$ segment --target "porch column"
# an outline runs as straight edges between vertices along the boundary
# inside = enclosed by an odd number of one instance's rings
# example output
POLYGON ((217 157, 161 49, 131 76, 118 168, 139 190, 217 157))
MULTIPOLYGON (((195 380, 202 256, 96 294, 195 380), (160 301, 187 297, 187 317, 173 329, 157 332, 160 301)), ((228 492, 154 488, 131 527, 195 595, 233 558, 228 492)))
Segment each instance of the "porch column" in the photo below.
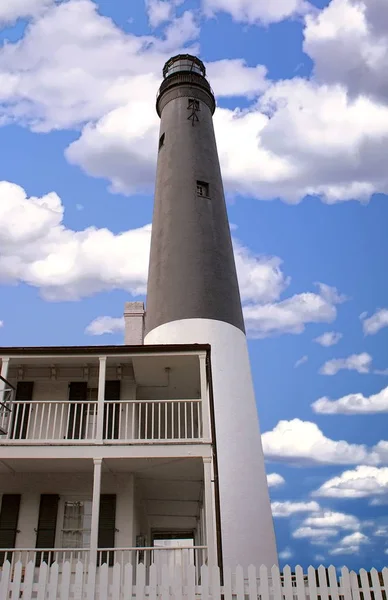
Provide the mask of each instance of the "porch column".
POLYGON ((210 423, 210 415, 209 398, 207 381, 206 364, 206 353, 202 353, 199 355, 200 373, 201 399, 203 438, 210 441, 211 437, 210 430, 211 432, 210 423))
POLYGON ((206 538, 206 543, 208 550, 208 563, 209 567, 218 565, 217 556, 217 546, 216 533, 215 512, 214 493, 213 470, 212 459, 207 457, 203 457, 204 471, 204 489, 205 511, 205 518, 206 522, 205 526, 206 538))
POLYGON ((108 357, 104 356, 99 358, 99 369, 98 392, 97 415, 97 424, 96 437, 97 441, 102 442, 103 438, 104 416, 105 385, 106 375, 106 366, 107 358, 108 357))
POLYGON ((95 564, 97 561, 98 534, 100 503, 101 481, 102 459, 100 458, 94 460, 94 468, 93 487, 92 510, 91 528, 90 547, 90 562, 95 564))
MULTIPOLYGON (((7 379, 9 366, 9 361, 10 361, 9 357, 3 357, 2 360, 1 372, 1 376, 5 379, 7 379)), ((4 396, 5 384, 1 379, 0 381, 0 402, 3 402, 4 396)))

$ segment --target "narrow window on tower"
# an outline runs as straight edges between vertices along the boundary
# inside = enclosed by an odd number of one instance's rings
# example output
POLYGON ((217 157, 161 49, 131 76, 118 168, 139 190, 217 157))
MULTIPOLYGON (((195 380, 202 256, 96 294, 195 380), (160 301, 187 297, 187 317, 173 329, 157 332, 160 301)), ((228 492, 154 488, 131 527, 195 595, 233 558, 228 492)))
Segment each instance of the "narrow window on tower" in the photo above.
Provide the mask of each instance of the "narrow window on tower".
POLYGON ((193 109, 191 110, 199 111, 200 109, 200 104, 199 100, 198 100, 190 98, 188 100, 188 109, 193 109))
POLYGON ((197 195, 203 197, 209 197, 209 184, 206 182, 201 181, 197 181, 196 188, 197 186, 197 195))
POLYGON ((164 133, 160 136, 159 143, 159 150, 163 147, 165 139, 165 133, 164 133))

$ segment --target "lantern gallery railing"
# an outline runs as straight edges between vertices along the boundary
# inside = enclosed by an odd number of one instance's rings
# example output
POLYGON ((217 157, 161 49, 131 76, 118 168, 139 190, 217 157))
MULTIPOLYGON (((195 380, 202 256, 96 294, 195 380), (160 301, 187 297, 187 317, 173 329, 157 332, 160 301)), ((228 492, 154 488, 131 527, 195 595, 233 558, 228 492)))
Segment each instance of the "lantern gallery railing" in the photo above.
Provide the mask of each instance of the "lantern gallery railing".
POLYGON ((200 441, 203 437, 202 404, 200 399, 172 400, 135 400, 105 401, 100 415, 98 401, 13 401, 11 409, 0 411, 0 444, 9 443, 40 443, 44 442, 65 444, 86 443, 100 439, 107 443, 137 443, 152 442, 169 443, 181 441, 200 441))

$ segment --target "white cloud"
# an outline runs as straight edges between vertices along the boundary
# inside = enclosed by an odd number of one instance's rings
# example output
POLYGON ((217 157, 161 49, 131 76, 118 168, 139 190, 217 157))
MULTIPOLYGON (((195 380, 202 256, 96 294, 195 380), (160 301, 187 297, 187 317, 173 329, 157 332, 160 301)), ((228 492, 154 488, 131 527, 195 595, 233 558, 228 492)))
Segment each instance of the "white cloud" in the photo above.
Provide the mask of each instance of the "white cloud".
POLYGON ((357 530, 360 528, 360 522, 358 518, 352 515, 338 512, 328 511, 323 511, 322 513, 310 516, 305 519, 303 523, 304 526, 316 528, 320 529, 321 528, 325 529, 329 528, 357 530))
POLYGON ((297 368, 304 364, 308 361, 308 357, 309 356, 305 355, 295 362, 294 368, 297 368))
MULTIPOLYGON (((160 82, 162 64, 174 53, 185 50, 196 51, 196 47, 186 47, 198 36, 198 26, 193 12, 187 11, 180 17, 169 22, 160 39, 152 36, 137 36, 121 30, 109 19, 98 14, 96 4, 90 0, 70 0, 49 9, 27 29, 23 39, 0 48, 0 120, 21 123, 39 131, 85 126, 79 138, 69 146, 66 157, 92 175, 109 179, 112 190, 127 193, 152 190, 156 157, 158 126, 154 103, 155 93, 160 82)), ((280 198, 296 204, 306 195, 316 195, 330 203, 354 199, 367 202, 373 192, 388 192, 388 178, 384 157, 388 151, 388 107, 362 96, 352 99, 341 85, 321 85, 315 82, 296 78, 271 84, 265 82, 265 71, 260 65, 250 67, 240 60, 222 61, 208 65, 218 94, 255 96, 267 86, 259 102, 244 110, 217 109, 215 117, 217 139, 226 188, 231 193, 247 194, 262 199, 280 198), (224 73, 235 73, 234 77, 226 77, 224 73)), ((219 0, 238 17, 253 19, 263 10, 270 20, 298 12, 301 3, 296 0, 284 0, 276 2, 245 0, 219 0)))
POLYGON ((288 517, 294 514, 308 512, 313 512, 317 511, 321 508, 318 503, 314 501, 304 502, 296 502, 287 501, 283 502, 271 502, 272 513, 273 517, 288 517))
POLYGON ((267 479, 268 487, 277 487, 281 486, 285 484, 285 480, 280 474, 276 473, 272 473, 267 475, 267 479))
POLYGON ((376 394, 373 394, 367 397, 360 393, 350 394, 336 400, 330 400, 329 398, 325 397, 320 398, 311 405, 314 412, 324 414, 370 414, 388 412, 388 386, 376 394))
POLYGON ((209 17, 218 12, 224 12, 230 14, 235 21, 251 23, 265 23, 278 22, 307 12, 311 6, 304 0, 278 0, 275 2, 269 2, 266 0, 203 0, 203 6, 209 17))
POLYGON ((382 537, 388 537, 388 526, 380 526, 382 527, 378 527, 378 528, 374 533, 375 536, 382 537))
POLYGON ((317 554, 316 556, 315 554, 315 558, 314 556, 315 561, 323 561, 325 560, 325 556, 321 554, 317 554))
POLYGON ((340 475, 328 480, 317 490, 313 494, 314 496, 323 497, 354 499, 372 497, 388 497, 388 467, 379 468, 371 466, 360 465, 353 470, 345 471, 340 475))
POLYGON ((53 192, 40 198, 28 197, 20 186, 4 181, 0 184, 0 281, 6 283, 22 282, 40 288, 43 296, 51 300, 67 299, 72 300, 104 290, 124 289, 134 295, 145 294, 147 276, 151 226, 147 225, 140 228, 115 234, 108 230, 91 227, 81 231, 74 231, 65 227, 63 223, 64 208, 59 197, 53 192))
POLYGON ((363 330, 366 335, 373 335, 380 331, 383 327, 388 327, 388 309, 378 309, 371 317, 365 318, 367 313, 363 313, 362 317, 363 319, 363 330))
POLYGON ((308 538, 314 540, 318 542, 326 542, 327 538, 336 536, 338 532, 336 529, 327 528, 323 528, 317 529, 312 527, 308 527, 302 526, 294 531, 292 535, 294 538, 301 539, 308 538))
POLYGON ((287 560, 293 557, 294 555, 293 551, 288 547, 287 546, 284 550, 279 552, 279 558, 282 560, 287 560))
POLYGON ((294 419, 290 421, 281 420, 272 431, 265 432, 262 436, 263 447, 266 458, 273 461, 286 462, 294 465, 313 464, 366 464, 375 465, 388 462, 388 442, 382 441, 370 449, 363 445, 349 443, 344 440, 333 440, 325 436, 315 423, 294 419))
POLYGON ((175 15, 175 7, 182 3, 182 0, 145 0, 147 14, 151 27, 157 27, 166 22, 172 20, 175 15))
POLYGON ((372 361, 372 357, 367 353, 364 352, 357 355, 355 354, 350 356, 346 358, 334 359, 327 361, 322 367, 319 372, 324 375, 333 375, 337 374, 341 370, 354 370, 361 374, 369 373, 372 361))
POLYGON ((361 545, 369 543, 369 538, 364 534, 360 532, 353 532, 355 533, 346 536, 337 543, 340 544, 330 551, 330 555, 351 554, 358 553, 361 545))
POLYGON ((13 0, 10 2, 4 0, 0 4, 0 24, 5 24, 14 22, 20 18, 27 18, 38 15, 46 8, 53 3, 53 0, 13 0))
POLYGON ((4 321, 2 320, 0 320, 0 328, 4 326, 4 321))
POLYGON ((244 307, 244 315, 248 333, 252 337, 258 338, 281 333, 302 333, 307 323, 331 322, 337 317, 336 305, 344 300, 335 289, 323 284, 318 284, 319 293, 306 293, 298 294, 276 303, 257 305, 248 305, 244 307))
POLYGON ((314 339, 314 341, 321 345, 321 346, 328 347, 332 346, 338 343, 342 337, 343 337, 341 333, 332 331, 328 332, 325 332, 320 336, 314 339))
POLYGON ((384 553, 388 555, 388 548, 384 550, 384 553))
POLYGON ((388 86, 386 80, 382 75, 388 68, 388 17, 386 0, 332 0, 326 8, 307 17, 306 21, 304 50, 314 61, 314 74, 319 81, 331 84, 343 84, 353 96, 360 94, 370 95, 380 101, 386 101, 388 97, 388 86))
POLYGON ((105 334, 111 334, 124 331, 124 318, 118 318, 106 316, 100 316, 93 320, 85 329, 85 333, 90 335, 97 336, 105 334))

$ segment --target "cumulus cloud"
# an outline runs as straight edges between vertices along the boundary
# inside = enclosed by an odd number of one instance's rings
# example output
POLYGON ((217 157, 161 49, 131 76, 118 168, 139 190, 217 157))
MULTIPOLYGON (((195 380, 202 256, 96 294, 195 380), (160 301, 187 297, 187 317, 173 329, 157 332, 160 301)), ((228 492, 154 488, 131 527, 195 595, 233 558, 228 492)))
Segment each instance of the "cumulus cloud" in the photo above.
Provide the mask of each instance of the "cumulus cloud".
POLYGON ((338 294, 336 289, 323 284, 318 284, 318 293, 308 293, 298 294, 276 303, 270 303, 258 305, 250 305, 244 306, 244 315, 248 333, 252 337, 258 338, 281 333, 302 333, 307 323, 331 322, 336 318, 337 314, 336 304, 344 301, 344 297, 338 294))
POLYGON ((0 3, 0 24, 6 24, 15 22, 18 18, 27 18, 38 15, 46 8, 53 3, 54 0, 12 0, 12 2, 5 1, 0 3))
POLYGON ((381 441, 370 449, 364 445, 351 444, 343 440, 333 440, 325 436, 316 424, 298 419, 294 419, 290 421, 281 420, 272 431, 265 432, 262 436, 263 447, 266 458, 273 461, 284 462, 294 465, 315 464, 365 464, 376 465, 388 462, 388 442, 381 441))
POLYGON ((304 364, 308 361, 308 357, 309 356, 305 355, 295 362, 294 368, 297 368, 304 364))
POLYGON ((388 326, 388 309, 379 309, 370 317, 366 319, 366 313, 363 313, 360 317, 363 321, 363 330, 366 335, 373 335, 379 332, 383 328, 388 326))
MULTIPOLYGON (((70 0, 49 8, 28 27, 23 39, 0 48, 0 121, 18 122, 40 132, 84 126, 79 138, 69 145, 66 155, 69 161, 93 176, 109 179, 111 191, 130 194, 153 189, 156 156, 158 125, 153 99, 160 82, 162 64, 174 53, 189 50, 194 52, 199 29, 193 11, 187 11, 167 24, 159 37, 135 35, 121 30, 109 18, 99 15, 97 4, 89 0, 70 0)), ((295 204, 307 195, 314 195, 329 203, 355 199, 367 202, 374 192, 388 192, 388 178, 384 157, 388 151, 388 108, 365 96, 350 98, 341 84, 323 84, 299 78, 273 83, 266 81, 265 70, 261 65, 249 66, 239 59, 209 63, 208 68, 217 95, 243 95, 253 98, 262 95, 245 110, 218 109, 214 115, 221 164, 227 191, 265 199, 279 198, 295 204)), ((236 18, 262 19, 261 11, 274 20, 300 11, 302 3, 297 0, 285 0, 273 3, 249 0, 213 0, 221 3, 216 10, 232 10, 236 18)))
POLYGON ((330 554, 332 555, 351 554, 358 553, 361 545, 369 543, 369 538, 364 534, 360 532, 353 532, 355 533, 346 536, 337 543, 340 544, 331 550, 330 549, 330 554))
POLYGON ((277 487, 281 486, 285 484, 285 480, 280 474, 274 473, 272 473, 267 475, 267 482, 269 487, 277 487))
POLYGON ((320 488, 313 492, 313 496, 323 497, 352 499, 365 498, 369 497, 382 499, 383 498, 388 498, 388 467, 382 467, 380 468, 371 466, 361 465, 352 470, 347 470, 340 475, 330 479, 323 484, 320 488))
POLYGON ((319 510, 320 508, 318 503, 314 501, 306 502, 296 502, 287 501, 283 502, 271 502, 272 513, 273 517, 288 517, 292 515, 297 513, 314 512, 319 510))
POLYGON ((326 528, 321 528, 317 529, 312 527, 303 526, 298 528, 293 532, 292 536, 297 539, 308 539, 313 540, 318 543, 325 543, 329 537, 334 537, 338 533, 336 529, 326 528))
POLYGON ((357 530, 360 528, 360 522, 358 518, 352 515, 339 512, 327 511, 323 511, 322 513, 309 516, 304 521, 302 525, 319 529, 322 528, 324 529, 329 528, 357 530))
POLYGON ((55 193, 50 193, 40 198, 27 196, 25 191, 18 185, 2 181, 0 185, 0 281, 4 283, 15 283, 22 282, 40 288, 43 296, 51 300, 73 300, 101 291, 115 289, 124 289, 136 296, 145 293, 147 276, 151 228, 151 225, 115 234, 104 228, 100 229, 92 227, 79 231, 74 231, 64 226, 63 222, 64 208, 60 199, 55 193))
POLYGON ((175 15, 175 7, 182 3, 182 0, 145 0, 146 8, 147 13, 149 21, 151 27, 157 27, 166 22, 171 20, 175 15))
POLYGON ((325 397, 320 398, 311 405, 314 412, 324 414, 370 414, 388 412, 388 386, 379 392, 366 397, 361 393, 350 394, 336 400, 330 400, 329 398, 325 397))
POLYGON ((100 316, 93 320, 85 329, 85 333, 90 335, 97 336, 105 334, 111 334, 124 331, 125 324, 124 321, 124 317, 118 318, 107 316, 100 316))
POLYGON ((328 347, 335 345, 339 342, 342 337, 343 337, 341 333, 332 331, 328 332, 325 332, 320 336, 314 339, 314 341, 321 345, 321 346, 328 347))
POLYGON ((311 8, 307 1, 303 0, 280 0, 276 2, 269 2, 265 0, 203 0, 203 6, 206 13, 211 16, 219 12, 224 12, 230 14, 235 21, 250 23, 265 23, 278 22, 282 20, 306 13, 311 8))
POLYGON ((388 18, 386 0, 332 0, 322 11, 308 15, 306 19, 304 50, 314 60, 314 74, 319 81, 331 84, 342 84, 348 89, 351 95, 370 95, 378 101, 388 101, 388 84, 382 73, 386 72, 388 65, 388 18))
POLYGON ((0 320, 0 328, 4 326, 4 321, 2 320, 0 320))
POLYGON ((293 557, 294 555, 293 551, 288 547, 285 548, 285 549, 279 552, 279 558, 282 560, 287 560, 293 557))
POLYGON ((357 355, 355 354, 346 358, 334 359, 327 361, 321 368, 319 372, 324 375, 329 375, 329 376, 337 374, 341 370, 354 370, 361 374, 369 373, 372 361, 372 357, 367 353, 364 352, 357 355))

